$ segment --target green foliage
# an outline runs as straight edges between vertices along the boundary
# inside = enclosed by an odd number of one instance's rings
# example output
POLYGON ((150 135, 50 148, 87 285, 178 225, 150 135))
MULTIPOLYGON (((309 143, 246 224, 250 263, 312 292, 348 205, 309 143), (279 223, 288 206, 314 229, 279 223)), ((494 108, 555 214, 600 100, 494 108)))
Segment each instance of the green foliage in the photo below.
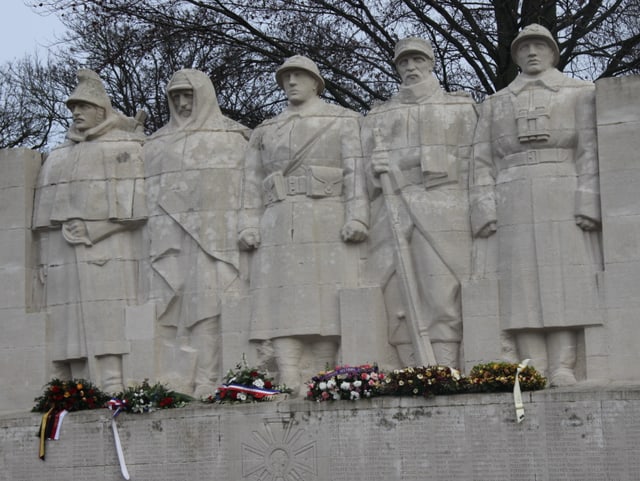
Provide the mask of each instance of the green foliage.
POLYGON ((420 396, 429 397, 435 395, 453 394, 462 392, 466 392, 466 380, 457 370, 444 366, 429 366, 425 367, 407 367, 403 369, 395 370, 388 375, 384 387, 384 393, 391 395, 397 395, 420 396))
POLYGON ((73 379, 64 381, 54 378, 45 386, 44 393, 40 396, 34 399, 36 405, 32 408, 32 412, 46 412, 53 408, 54 412, 65 410, 70 412, 84 410, 102 408, 109 399, 109 395, 103 392, 92 384, 91 382, 84 379, 73 379))
POLYGON ((307 399, 316 401, 345 400, 350 400, 354 401, 363 398, 368 398, 381 395, 386 375, 378 370, 378 365, 365 364, 358 366, 341 366, 337 367, 333 370, 320 372, 307 383, 307 399))
MULTIPOLYGON (((509 391, 513 390, 518 364, 503 362, 491 362, 484 364, 480 364, 473 367, 468 377, 469 389, 470 392, 496 392, 509 391)), ((522 391, 528 391, 544 389, 547 381, 533 366, 527 366, 521 372, 519 376, 520 385, 522 391)))
POLYGON ((125 402, 124 403, 123 410, 134 413, 143 413, 152 412, 159 409, 166 409, 183 407, 195 398, 172 390, 159 382, 151 386, 146 379, 142 384, 129 387, 122 393, 117 394, 115 397, 125 402))
POLYGON ((242 363, 238 363, 235 370, 229 370, 223 381, 222 386, 218 387, 215 394, 201 400, 206 403, 224 403, 268 401, 276 394, 291 393, 290 389, 283 385, 276 385, 275 381, 267 371, 254 367, 249 366, 244 355, 242 363))
MULTIPOLYGON (((309 391, 307 399, 318 401, 346 399, 356 400, 364 397, 389 396, 412 396, 429 397, 441 395, 472 393, 508 392, 513 391, 518 364, 503 362, 492 362, 474 366, 469 376, 465 376, 455 369, 445 366, 407 367, 387 373, 381 372, 369 365, 352 368, 338 368, 334 371, 320 373, 308 383, 309 391), (361 395, 361 382, 355 387, 353 383, 366 375, 371 387, 366 395, 361 395), (372 373, 375 377, 375 384, 370 380, 372 373)), ((547 380, 532 367, 528 366, 522 370, 519 378, 522 391, 544 389, 547 380)))

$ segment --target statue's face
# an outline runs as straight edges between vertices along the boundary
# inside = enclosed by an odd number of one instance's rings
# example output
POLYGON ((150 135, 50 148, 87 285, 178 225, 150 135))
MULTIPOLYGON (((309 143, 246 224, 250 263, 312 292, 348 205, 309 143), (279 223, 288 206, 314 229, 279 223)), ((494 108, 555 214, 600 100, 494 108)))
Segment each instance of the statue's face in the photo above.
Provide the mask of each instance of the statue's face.
POLYGON ((176 112, 179 117, 187 118, 191 115, 193 108, 193 90, 189 89, 182 89, 178 90, 170 91, 170 98, 176 112))
POLYGON ((516 62, 524 74, 535 75, 541 73, 553 67, 554 53, 550 46, 543 40, 533 38, 523 41, 518 45, 515 57, 516 62))
POLYGON ((285 92, 290 103, 296 105, 302 104, 317 96, 318 86, 318 81, 309 73, 301 69, 294 69, 283 72, 282 76, 282 84, 285 92))
POLYGON ((95 105, 89 103, 87 102, 79 101, 71 103, 68 107, 72 114, 74 125, 78 131, 85 131, 95 127, 101 123, 104 119, 104 109, 95 105))
POLYGON ((421 82, 429 76, 433 70, 433 63, 429 58, 422 54, 418 53, 407 53, 399 58, 396 63, 396 67, 401 78, 403 85, 408 86, 421 82))

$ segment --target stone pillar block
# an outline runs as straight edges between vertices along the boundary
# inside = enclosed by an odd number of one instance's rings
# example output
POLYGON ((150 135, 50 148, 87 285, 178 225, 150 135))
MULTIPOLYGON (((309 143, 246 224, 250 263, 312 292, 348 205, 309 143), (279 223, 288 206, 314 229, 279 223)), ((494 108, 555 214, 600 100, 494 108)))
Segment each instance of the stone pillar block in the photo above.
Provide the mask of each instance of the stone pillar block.
MULTIPOLYGON (((608 358, 607 368, 603 367, 601 359, 593 358, 592 368, 599 370, 604 377, 615 380, 638 380, 640 376, 637 368, 640 358, 637 347, 640 343, 640 329, 637 322, 640 311, 640 299, 637 292, 640 281, 640 172, 640 81, 640 76, 601 79, 596 84, 596 100, 602 212, 604 270, 602 281, 606 334, 599 333, 605 341, 592 339, 600 345, 595 348, 594 356, 608 358)), ((590 334, 596 334, 589 329, 585 332, 586 350, 589 356, 590 334)))

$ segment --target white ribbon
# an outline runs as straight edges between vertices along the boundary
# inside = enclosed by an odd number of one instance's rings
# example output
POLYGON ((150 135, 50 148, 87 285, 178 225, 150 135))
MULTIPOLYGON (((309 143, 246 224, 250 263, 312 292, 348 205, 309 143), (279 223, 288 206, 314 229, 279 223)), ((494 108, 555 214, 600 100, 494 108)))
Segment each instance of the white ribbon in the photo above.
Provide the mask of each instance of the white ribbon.
POLYGON ((124 401, 113 399, 107 403, 108 408, 113 411, 111 422, 112 429, 114 437, 116 451, 120 466, 122 477, 126 480, 130 480, 130 475, 129 475, 124 456, 119 435, 115 418, 121 411, 124 404, 124 401))
POLYGON ((513 392, 517 424, 523 421, 525 416, 524 411, 524 407, 521 392, 519 380, 519 376, 522 370, 528 366, 530 359, 524 359, 518 366, 515 377, 514 390, 513 392))
POLYGON ((112 417, 111 422, 112 429, 114 434, 115 446, 118 458, 122 475, 125 480, 130 480, 130 478, 124 457, 124 454, 122 449, 117 427, 115 417, 112 417))

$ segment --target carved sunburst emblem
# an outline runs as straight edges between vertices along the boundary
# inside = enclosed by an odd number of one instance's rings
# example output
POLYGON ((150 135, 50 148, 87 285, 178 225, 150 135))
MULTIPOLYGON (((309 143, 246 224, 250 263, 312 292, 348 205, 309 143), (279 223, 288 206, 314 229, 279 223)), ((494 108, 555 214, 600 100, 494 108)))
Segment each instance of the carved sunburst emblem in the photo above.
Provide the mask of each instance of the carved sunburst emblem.
POLYGON ((304 440, 304 429, 294 427, 294 421, 273 420, 265 420, 263 430, 251 432, 255 443, 242 443, 242 473, 243 479, 250 479, 258 481, 309 481, 317 479, 317 463, 316 442, 304 440))

